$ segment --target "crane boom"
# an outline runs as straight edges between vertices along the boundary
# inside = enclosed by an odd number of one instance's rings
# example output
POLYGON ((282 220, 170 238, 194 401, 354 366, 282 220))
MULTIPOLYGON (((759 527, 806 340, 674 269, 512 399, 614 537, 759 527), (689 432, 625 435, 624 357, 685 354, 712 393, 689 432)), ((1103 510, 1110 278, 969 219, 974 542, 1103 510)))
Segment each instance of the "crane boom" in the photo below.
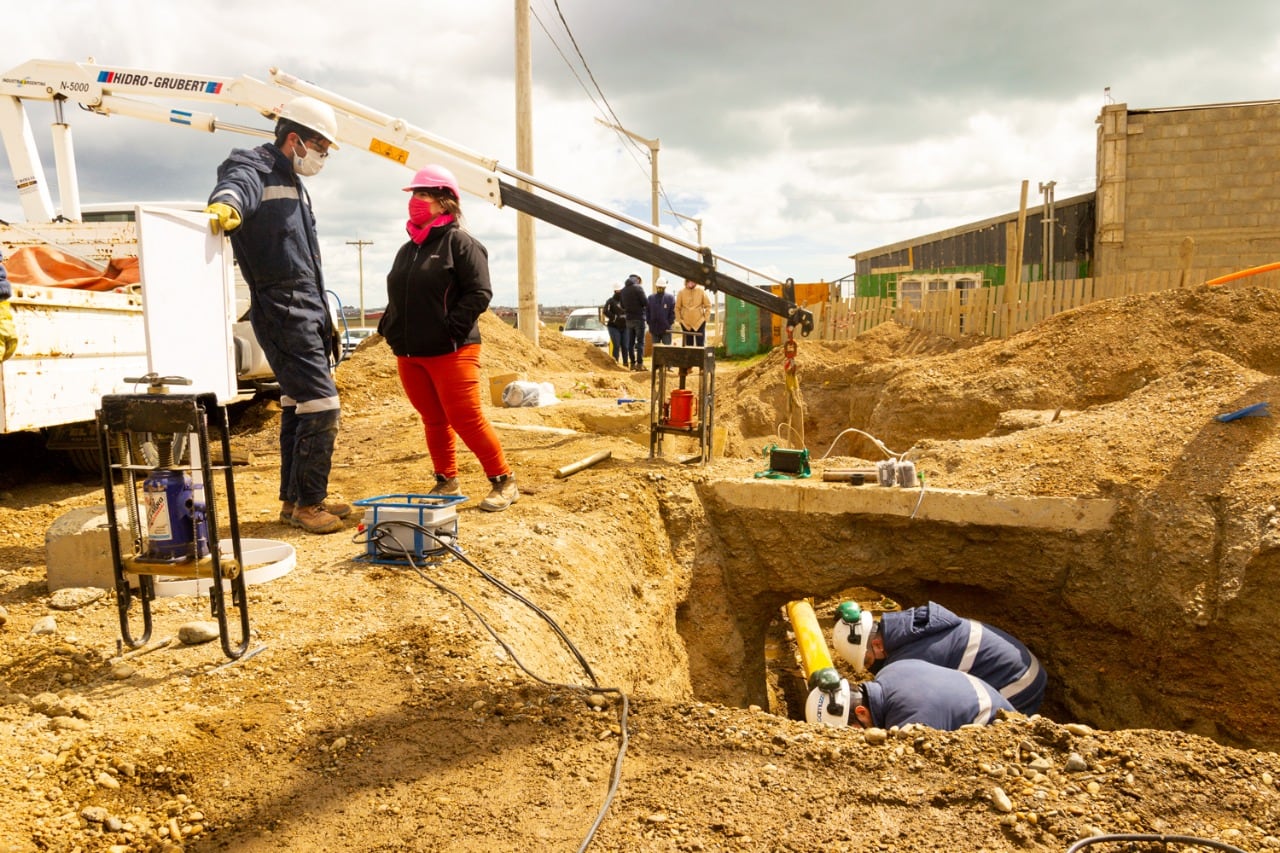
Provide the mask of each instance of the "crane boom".
POLYGON ((265 82, 249 76, 225 77, 52 60, 30 60, 0 75, 0 129, 26 219, 30 221, 54 221, 56 216, 24 106, 24 101, 50 101, 55 107, 55 151, 61 194, 62 219, 81 219, 70 130, 60 111, 67 101, 100 115, 122 115, 208 132, 220 130, 263 136, 267 131, 221 121, 215 114, 154 103, 156 99, 192 101, 251 109, 272 121, 295 95, 307 95, 327 103, 336 111, 339 146, 362 150, 414 170, 435 162, 454 172, 463 190, 497 207, 508 206, 618 252, 786 318, 787 325, 808 335, 814 326, 811 312, 796 305, 787 280, 782 297, 722 272, 721 263, 747 270, 701 246, 694 246, 629 217, 583 202, 560 190, 499 165, 497 161, 435 135, 400 118, 377 111, 274 67, 265 82), (606 218, 589 216, 583 208, 606 218))

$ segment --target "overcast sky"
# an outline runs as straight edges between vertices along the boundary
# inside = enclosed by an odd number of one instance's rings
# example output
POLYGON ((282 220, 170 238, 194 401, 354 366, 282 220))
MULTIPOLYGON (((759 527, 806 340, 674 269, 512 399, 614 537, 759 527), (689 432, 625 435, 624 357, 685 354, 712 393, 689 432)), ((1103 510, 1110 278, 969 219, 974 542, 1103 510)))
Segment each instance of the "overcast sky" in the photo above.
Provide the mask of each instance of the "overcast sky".
MULTIPOLYGON (((651 218, 649 152, 594 120, 602 116, 645 138, 658 139, 664 228, 695 243, 695 225, 668 212, 702 220, 703 242, 718 254, 773 277, 828 281, 852 274, 854 253, 1017 209, 1021 180, 1030 180, 1030 205, 1039 204, 1038 184, 1054 180, 1057 200, 1094 190, 1096 120, 1106 96, 1133 109, 1280 98, 1280 5, 1270 0, 1056 3, 935 0, 736 0, 732 4, 667 0, 532 0, 534 174, 563 190, 646 222, 651 218)), ((514 3, 492 0, 271 3, 225 0, 211 5, 139 0, 61 0, 6 9, 7 69, 31 58, 63 59, 178 73, 265 78, 273 66, 515 167, 514 3)), ((227 151, 259 142, 233 133, 206 134, 70 110, 84 203, 205 198, 227 151)), ((373 241, 363 252, 364 301, 371 308, 385 303, 385 273, 404 235, 406 169, 344 147, 309 184, 319 220, 328 286, 347 304, 359 304, 360 256, 352 241, 373 241)), ((649 278, 648 266, 541 223, 537 226, 538 298, 543 305, 599 304, 629 272, 649 278)), ((467 196, 462 200, 469 227, 489 248, 496 305, 516 305, 515 213, 467 196)), ((21 219, 8 161, 0 163, 0 218, 21 219)), ((47 113, 37 113, 36 138, 53 182, 47 113)), ((223 120, 266 126, 255 114, 230 111, 223 120)))

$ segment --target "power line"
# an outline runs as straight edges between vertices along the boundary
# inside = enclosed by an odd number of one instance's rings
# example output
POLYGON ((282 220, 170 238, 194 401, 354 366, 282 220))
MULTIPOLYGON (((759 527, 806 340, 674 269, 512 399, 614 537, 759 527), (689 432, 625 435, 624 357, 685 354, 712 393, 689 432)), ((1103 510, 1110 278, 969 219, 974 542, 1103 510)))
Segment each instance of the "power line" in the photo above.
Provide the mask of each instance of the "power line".
MULTIPOLYGON (((570 60, 531 4, 530 8, 539 25, 559 54, 597 111, 612 119, 606 123, 613 126, 622 126, 622 122, 613 109, 590 68, 563 13, 558 0, 553 0, 555 11, 576 55, 599 97, 598 102, 570 60)), ((637 167, 645 169, 644 164, 637 158, 637 154, 643 155, 646 159, 652 157, 651 153, 642 149, 637 141, 620 132, 614 127, 614 132, 625 145, 637 167)), ((666 202, 668 210, 674 213, 674 206, 663 185, 659 179, 658 186, 659 194, 666 202)))

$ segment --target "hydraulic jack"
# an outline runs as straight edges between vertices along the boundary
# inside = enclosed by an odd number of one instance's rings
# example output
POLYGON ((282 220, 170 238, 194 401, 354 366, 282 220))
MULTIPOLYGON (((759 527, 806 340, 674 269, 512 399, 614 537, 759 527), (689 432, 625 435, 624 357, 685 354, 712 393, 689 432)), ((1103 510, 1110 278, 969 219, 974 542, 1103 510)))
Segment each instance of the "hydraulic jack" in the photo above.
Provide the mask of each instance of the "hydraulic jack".
POLYGON ((156 598, 155 575, 208 580, 211 611, 218 623, 223 652, 234 660, 246 652, 250 636, 245 578, 231 465, 231 449, 226 411, 213 393, 167 394, 167 384, 191 384, 183 378, 150 376, 125 381, 150 383, 149 394, 104 396, 96 417, 117 602, 123 643, 135 649, 148 643, 152 630, 151 602, 156 598), (220 509, 214 474, 224 475, 228 539, 220 539, 220 509), (135 638, 130 626, 130 608, 135 597, 141 603, 142 635, 135 638), (234 644, 230 636, 226 592, 239 616, 239 639, 234 644), (211 430, 219 443, 221 464, 212 465, 209 442, 211 430))

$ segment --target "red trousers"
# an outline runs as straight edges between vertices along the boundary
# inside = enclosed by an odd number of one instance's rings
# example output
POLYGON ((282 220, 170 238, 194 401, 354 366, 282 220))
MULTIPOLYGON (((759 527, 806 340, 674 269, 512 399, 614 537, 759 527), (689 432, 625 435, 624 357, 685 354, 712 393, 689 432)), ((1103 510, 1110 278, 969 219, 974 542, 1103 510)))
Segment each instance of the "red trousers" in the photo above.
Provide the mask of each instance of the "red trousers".
POLYGON ((498 437, 483 411, 479 368, 480 344, 469 344, 450 354, 426 357, 397 357, 397 369, 407 398, 420 415, 424 425, 427 447, 436 473, 446 477, 457 477, 456 436, 460 438, 477 457, 487 477, 493 478, 511 473, 498 437))

